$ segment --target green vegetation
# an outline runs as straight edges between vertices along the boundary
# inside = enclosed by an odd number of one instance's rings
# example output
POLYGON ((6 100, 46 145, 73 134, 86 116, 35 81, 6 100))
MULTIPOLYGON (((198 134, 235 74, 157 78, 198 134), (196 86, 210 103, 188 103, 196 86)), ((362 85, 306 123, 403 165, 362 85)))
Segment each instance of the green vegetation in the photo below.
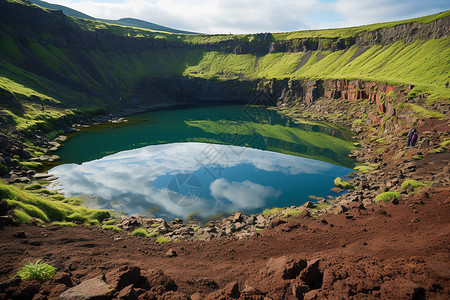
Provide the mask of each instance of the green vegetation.
MULTIPOLYGON (((417 19, 338 29, 301 31, 297 32, 268 34, 264 39, 259 35, 202 35, 176 34, 108 24, 92 20, 68 18, 67 22, 75 29, 89 33, 100 30, 107 31, 111 34, 137 40, 152 39, 166 42, 170 46, 163 50, 127 51, 58 47, 32 37, 2 20, 0 24, 3 30, 0 36, 0 96, 8 101, 0 109, 0 120, 20 131, 26 132, 39 130, 50 137, 58 135, 58 125, 80 114, 88 115, 102 113, 108 109, 118 110, 121 105, 111 98, 121 95, 125 99, 136 97, 135 91, 151 78, 165 79, 174 77, 201 78, 209 80, 224 81, 232 79, 243 81, 263 78, 274 79, 356 79, 393 83, 412 84, 416 86, 410 93, 411 97, 424 93, 430 93, 429 100, 450 99, 450 90, 442 85, 448 78, 448 58, 450 54, 450 39, 446 38, 414 41, 409 43, 401 41, 386 45, 376 45, 367 49, 354 45, 345 50, 329 51, 331 46, 342 40, 348 45, 352 45, 355 37, 360 36, 369 39, 373 30, 413 22, 425 23, 449 16, 450 11, 417 19), (312 43, 320 46, 319 50, 308 52, 278 52, 263 54, 237 54, 240 47, 253 46, 256 50, 260 44, 287 41, 293 45, 312 43), (24 42, 18 46, 16 35, 24 35, 24 42), (220 49, 214 43, 231 42, 220 49), (190 46, 199 44, 206 45, 195 50, 190 46), (48 78, 41 74, 54 74, 48 78)), ((43 25, 39 32, 43 40, 64 39, 43 25)), ((425 117, 442 118, 440 114, 411 105, 414 113, 425 117)), ((43 12, 49 20, 56 17, 43 12)), ((25 163, 24 168, 39 167, 25 163)), ((24 4, 23 0, 14 2, 24 4)), ((181 87, 174 86, 175 91, 181 87)))
POLYGON ((431 154, 441 153, 445 152, 445 149, 444 149, 440 147, 438 147, 438 148, 430 150, 428 153, 431 154))
POLYGON ((446 147, 450 145, 450 139, 447 139, 443 141, 440 145, 442 147, 446 147))
POLYGON ((31 190, 29 191, 36 190, 42 189, 42 185, 40 184, 33 184, 28 186, 27 186, 23 189, 27 190, 31 190))
POLYGON ((359 173, 369 173, 373 171, 378 169, 378 164, 374 163, 364 163, 364 164, 357 166, 353 169, 359 173))
POLYGON ((19 162, 19 164, 23 170, 38 170, 42 168, 42 164, 39 162, 26 161, 22 162, 19 162))
POLYGON ((324 209, 330 205, 329 203, 325 202, 320 202, 322 203, 317 203, 314 209, 316 210, 320 210, 324 209))
POLYGON ((71 227, 75 227, 78 226, 78 225, 72 222, 64 222, 57 221, 50 223, 55 226, 71 227))
POLYGON ((342 187, 344 189, 354 189, 355 187, 353 185, 339 177, 337 177, 334 181, 334 185, 337 187, 342 187))
POLYGON ((411 190, 415 192, 420 191, 423 187, 427 187, 431 186, 431 182, 422 183, 422 182, 410 179, 406 179, 401 185, 401 188, 405 190, 411 190))
POLYGON ((384 202, 389 202, 394 199, 396 199, 400 200, 401 198, 401 196, 399 192, 392 192, 388 191, 390 192, 386 192, 378 194, 375 198, 375 202, 377 203, 384 202))
POLYGON ((42 282, 48 281, 53 278, 56 273, 56 268, 46 263, 41 263, 39 260, 34 263, 29 263, 24 266, 14 277, 20 277, 23 281, 34 280, 38 280, 42 282))
POLYGON ((278 214, 282 212, 283 210, 283 208, 275 207, 276 208, 266 209, 261 213, 264 216, 273 216, 278 214))
POLYGON ((300 210, 294 209, 289 209, 285 212, 284 217, 287 218, 294 218, 298 216, 298 215, 304 211, 300 210))
POLYGON ((17 209, 14 209, 13 211, 15 216, 15 220, 20 223, 23 224, 25 224, 30 223, 31 219, 29 215, 21 210, 17 209))
POLYGON ((59 197, 62 195, 51 195, 54 193, 47 190, 31 190, 33 191, 22 190, 16 186, 0 183, 0 200, 5 199, 9 206, 15 208, 15 216, 21 221, 29 222, 31 217, 46 223, 50 221, 68 221, 91 224, 97 224, 110 216, 109 211, 94 209, 88 209, 80 205, 82 201, 78 199, 59 197), (50 195, 45 197, 39 194, 48 191, 50 195))
POLYGON ((150 236, 148 232, 145 228, 139 228, 137 229, 132 232, 132 236, 148 237, 150 236))
POLYGON ((102 230, 110 230, 114 232, 118 233, 122 231, 123 230, 115 225, 103 225, 102 228, 102 230))
POLYGON ((156 238, 156 243, 161 244, 165 243, 170 242, 170 238, 166 237, 162 235, 158 235, 156 238))
POLYGON ((407 104, 407 106, 411 108, 415 113, 418 116, 423 118, 434 119, 432 118, 440 119, 442 120, 445 116, 446 115, 436 112, 437 111, 428 110, 418 105, 414 104, 407 104))
POLYGON ((411 187, 411 188, 415 188, 425 185, 422 182, 410 179, 406 179, 401 185, 402 190, 403 189, 407 189, 411 187))

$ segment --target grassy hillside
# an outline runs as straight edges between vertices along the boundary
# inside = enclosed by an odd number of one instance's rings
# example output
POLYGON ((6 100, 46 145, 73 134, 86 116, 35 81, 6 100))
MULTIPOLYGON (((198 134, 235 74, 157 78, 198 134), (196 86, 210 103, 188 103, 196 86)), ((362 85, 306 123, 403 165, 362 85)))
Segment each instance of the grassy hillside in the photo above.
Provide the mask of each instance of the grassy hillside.
POLYGON ((414 22, 426 24, 450 15, 450 11, 417 19, 340 29, 321 30, 274 34, 264 37, 260 35, 193 35, 173 34, 108 24, 93 20, 72 18, 36 7, 27 6, 22 0, 2 0, 14 4, 12 12, 22 12, 5 14, 0 20, 0 120, 22 130, 34 129, 37 123, 84 111, 97 111, 107 107, 116 107, 118 98, 142 97, 142 87, 147 85, 155 78, 170 78, 176 76, 221 80, 253 80, 261 78, 274 79, 358 79, 416 85, 415 93, 427 92, 431 94, 431 99, 450 99, 450 89, 444 89, 444 83, 449 79, 450 61, 450 37, 409 42, 400 41, 390 44, 367 47, 355 45, 336 51, 281 52, 236 54, 231 51, 220 51, 220 47, 229 47, 229 43, 249 45, 257 45, 270 39, 274 41, 290 41, 295 44, 299 38, 309 38, 321 45, 332 39, 349 38, 378 29, 414 22), (105 50, 103 44, 95 44, 109 40, 119 46, 128 43, 130 48, 113 47, 105 50), (71 39, 78 41, 78 46, 65 46, 71 39), (138 46, 148 42, 152 45, 144 47, 138 46))

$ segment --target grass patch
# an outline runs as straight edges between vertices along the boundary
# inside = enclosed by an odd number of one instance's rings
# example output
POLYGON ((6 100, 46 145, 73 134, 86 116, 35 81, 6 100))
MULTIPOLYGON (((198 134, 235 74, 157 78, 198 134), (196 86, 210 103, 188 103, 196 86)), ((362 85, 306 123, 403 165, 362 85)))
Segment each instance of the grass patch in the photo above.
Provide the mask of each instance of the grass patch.
POLYGON ((103 224, 106 225, 115 225, 117 222, 118 221, 114 219, 110 219, 112 220, 103 221, 103 224))
POLYGON ((285 218, 294 218, 298 216, 299 214, 303 212, 304 211, 294 209, 290 209, 286 211, 284 215, 285 218))
POLYGON ((356 172, 361 173, 369 173, 373 171, 378 169, 379 165, 374 163, 364 163, 364 164, 356 166, 354 169, 356 172))
POLYGON ((444 140, 440 145, 440 146, 445 147, 449 146, 450 144, 450 139, 446 139, 448 140, 444 140))
POLYGON ((103 225, 102 228, 102 230, 110 230, 116 233, 118 233, 122 231, 122 229, 114 225, 103 225))
POLYGON ((385 192, 380 194, 379 194, 375 197, 375 201, 376 203, 385 202, 389 202, 394 199, 396 198, 396 199, 400 200, 401 198, 400 192, 385 192))
POLYGON ((158 235, 156 238, 156 243, 161 244, 165 243, 170 242, 170 238, 166 237, 162 235, 158 235))
POLYGON ((269 216, 276 215, 282 212, 285 209, 276 207, 275 208, 265 209, 261 214, 264 216, 269 216))
POLYGON ((406 179, 401 185, 401 188, 406 190, 407 189, 411 188, 414 189, 418 187, 424 186, 424 182, 423 184, 422 182, 410 179, 406 179))
POLYGON ((27 186, 23 189, 28 190, 37 190, 42 189, 42 185, 40 184, 34 184, 27 186))
POLYGON ((78 225, 72 222, 64 222, 57 221, 50 223, 55 226, 70 227, 74 227, 78 226, 78 225))
POLYGON ((46 193, 53 194, 54 192, 40 189, 36 190, 22 190, 16 186, 0 183, 0 200, 5 199, 9 205, 18 209, 25 211, 27 216, 31 215, 45 222, 54 221, 73 221, 90 224, 98 224, 104 219, 110 217, 110 213, 106 210, 90 209, 81 206, 81 200, 74 198, 65 198, 61 195, 53 195, 45 197, 40 195, 42 193, 46 193))
POLYGON ((26 212, 26 214, 33 217, 38 218, 45 222, 49 222, 49 218, 47 216, 42 210, 35 206, 31 204, 28 204, 24 203, 14 200, 9 200, 7 199, 6 201, 8 205, 9 206, 14 207, 18 207, 22 209, 26 212))
POLYGON ((354 189, 355 187, 347 181, 346 181, 339 177, 337 177, 334 181, 334 185, 337 187, 342 187, 344 189, 354 189))
POLYGON ((330 205, 330 204, 326 202, 322 202, 320 203, 316 203, 316 207, 313 209, 317 210, 321 210, 324 209, 330 205))
POLYGON ((445 152, 445 149, 444 149, 440 147, 439 148, 433 149, 428 152, 430 154, 442 153, 445 152))
POLYGON ((29 263, 24 266, 14 277, 20 277, 23 281, 36 280, 43 282, 47 281, 53 278, 56 273, 57 268, 45 263, 41 263, 39 260, 34 263, 29 263))
POLYGON ((139 228, 135 230, 134 230, 131 235, 133 236, 148 237, 150 236, 148 232, 145 228, 139 228))
POLYGON ((31 222, 31 217, 26 213, 19 209, 14 209, 13 212, 14 212, 15 220, 19 223, 23 224, 27 224, 31 222))
POLYGON ((22 162, 19 162, 20 167, 24 170, 39 170, 43 167, 42 163, 38 162, 26 161, 22 162))
POLYGON ((414 111, 414 113, 419 117, 430 119, 439 119, 441 120, 445 118, 445 115, 438 112, 437 111, 429 110, 421 106, 414 104, 408 103, 410 104, 406 104, 414 111))

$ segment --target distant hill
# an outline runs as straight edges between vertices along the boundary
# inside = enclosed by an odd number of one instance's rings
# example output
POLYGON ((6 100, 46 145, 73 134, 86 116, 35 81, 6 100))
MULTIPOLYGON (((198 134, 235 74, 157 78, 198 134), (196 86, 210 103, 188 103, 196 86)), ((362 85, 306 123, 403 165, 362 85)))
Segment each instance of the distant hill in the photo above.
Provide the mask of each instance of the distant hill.
POLYGON ((83 13, 78 11, 62 5, 52 4, 44 1, 36 0, 30 0, 30 2, 40 6, 44 8, 55 10, 61 10, 64 14, 68 16, 87 19, 92 20, 96 20, 107 23, 112 24, 124 26, 128 26, 165 32, 181 34, 197 34, 197 33, 175 29, 133 18, 124 18, 117 20, 101 19, 95 18, 83 13))

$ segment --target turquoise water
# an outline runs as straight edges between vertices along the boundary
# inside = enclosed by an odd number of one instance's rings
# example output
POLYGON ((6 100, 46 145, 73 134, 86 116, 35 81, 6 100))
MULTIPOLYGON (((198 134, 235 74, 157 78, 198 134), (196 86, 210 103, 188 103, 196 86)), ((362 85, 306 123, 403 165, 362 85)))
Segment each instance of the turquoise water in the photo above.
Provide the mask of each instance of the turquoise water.
POLYGON ((262 108, 238 106, 216 106, 205 108, 181 109, 153 112, 132 117, 128 126, 97 126, 83 132, 69 140, 57 153, 66 163, 53 168, 49 172, 59 177, 60 188, 69 196, 86 196, 98 207, 115 209, 129 214, 150 215, 167 218, 184 217, 194 213, 206 218, 219 213, 239 211, 256 214, 266 208, 299 205, 309 200, 310 195, 325 196, 330 194, 334 178, 348 174, 353 162, 347 159, 348 152, 353 146, 348 133, 317 124, 298 125, 272 111, 262 108))

